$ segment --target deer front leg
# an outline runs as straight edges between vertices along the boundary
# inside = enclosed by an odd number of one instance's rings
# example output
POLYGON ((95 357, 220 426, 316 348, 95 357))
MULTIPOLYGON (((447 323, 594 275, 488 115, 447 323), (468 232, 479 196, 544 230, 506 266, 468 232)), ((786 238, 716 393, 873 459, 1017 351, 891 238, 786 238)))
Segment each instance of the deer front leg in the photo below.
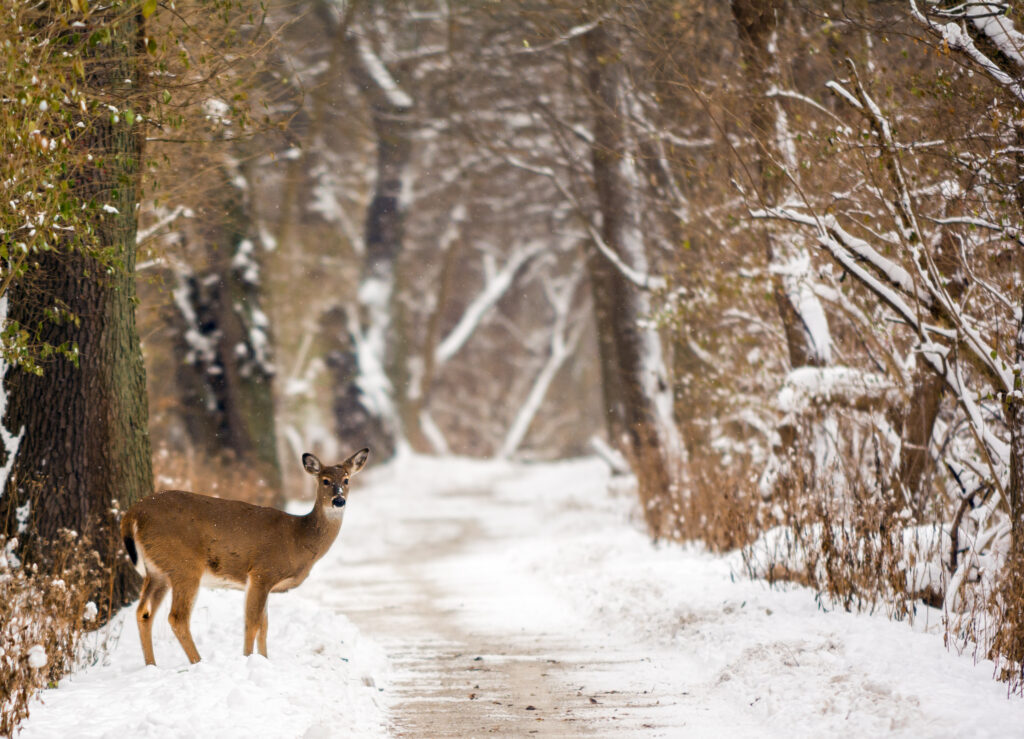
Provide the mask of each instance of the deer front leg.
POLYGON ((267 650, 268 611, 268 606, 265 604, 261 617, 258 631, 257 632, 257 647, 260 654, 265 657, 268 657, 267 650))
POLYGON ((266 657, 266 606, 270 589, 260 578, 250 575, 246 591, 245 616, 245 630, 243 648, 243 655, 248 656, 252 654, 254 642, 259 632, 260 636, 260 653, 266 657))
POLYGON ((190 632, 190 617, 199 585, 199 577, 182 579, 172 583, 172 602, 169 620, 172 630, 186 653, 190 663, 195 664, 201 659, 190 632))
POLYGON ((144 658, 147 665, 155 665, 152 641, 153 618, 168 590, 168 582, 160 577, 154 577, 147 573, 142 587, 136 616, 144 658))

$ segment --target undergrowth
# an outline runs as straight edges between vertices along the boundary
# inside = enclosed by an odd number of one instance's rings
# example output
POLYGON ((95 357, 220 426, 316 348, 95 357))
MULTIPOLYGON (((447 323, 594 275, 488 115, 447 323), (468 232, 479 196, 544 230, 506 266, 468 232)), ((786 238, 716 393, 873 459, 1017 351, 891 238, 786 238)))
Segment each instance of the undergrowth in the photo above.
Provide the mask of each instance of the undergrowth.
POLYGON ((164 448, 154 454, 153 467, 156 490, 176 489, 243 501, 258 505, 281 505, 277 493, 258 470, 239 462, 227 451, 215 457, 195 450, 185 453, 172 452, 164 448))
POLYGON ((928 610, 929 623, 942 629, 946 645, 954 651, 994 662, 995 677, 1007 683, 1009 692, 1024 695, 1024 555, 1010 555, 1008 514, 984 483, 972 492, 950 479, 948 492, 934 495, 930 507, 916 510, 885 471, 889 468, 870 434, 862 434, 859 449, 850 444, 817 470, 805 462, 814 454, 798 440, 782 462, 783 472, 766 491, 759 486, 757 471, 764 465, 733 462, 726 466, 715 454, 692 458, 681 473, 681 492, 671 492, 662 507, 670 519, 659 526, 679 541, 698 541, 716 553, 739 549, 746 574, 774 585, 790 581, 813 589, 821 609, 884 614, 891 619, 913 621, 928 610))
POLYGON ((81 660, 82 635, 100 621, 97 605, 91 598, 101 589, 105 575, 99 559, 89 542, 64 529, 58 539, 38 548, 45 552, 41 560, 25 567, 14 553, 17 547, 17 539, 0 536, 0 735, 8 737, 29 714, 30 703, 39 690, 53 685, 81 660))
POLYGON ((715 455, 692 460, 684 469, 685 491, 678 495, 668 510, 672 520, 663 526, 663 530, 672 531, 675 539, 683 541, 701 541, 709 550, 722 553, 746 546, 755 539, 759 532, 757 525, 757 512, 760 500, 756 488, 756 482, 749 467, 724 467, 715 455))

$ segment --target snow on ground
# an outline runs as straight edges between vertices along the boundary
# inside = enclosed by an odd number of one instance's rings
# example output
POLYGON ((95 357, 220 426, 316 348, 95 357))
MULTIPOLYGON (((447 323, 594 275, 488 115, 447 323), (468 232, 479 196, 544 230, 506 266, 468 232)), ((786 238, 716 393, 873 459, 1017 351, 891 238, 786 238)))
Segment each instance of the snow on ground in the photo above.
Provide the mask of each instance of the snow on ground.
MULTIPOLYGON (((113 648, 101 662, 62 679, 57 689, 45 690, 18 735, 19 739, 58 739, 94 737, 303 737, 314 739, 387 736, 380 700, 388 674, 388 661, 372 641, 365 639, 340 612, 321 606, 322 590, 312 577, 297 590, 271 595, 269 609, 268 659, 258 655, 243 657, 242 652, 244 593, 236 590, 201 590, 191 618, 192 633, 203 661, 190 666, 166 619, 170 598, 166 598, 154 625, 155 667, 145 667, 132 606, 123 610, 105 633, 113 648)), ((336 546, 316 567, 326 569, 336 566, 340 549, 336 546)), ((86 644, 98 641, 96 634, 86 644)))
POLYGON ((558 661, 572 661, 578 669, 564 678, 590 695, 636 695, 619 708, 644 717, 631 724, 612 724, 595 732, 617 737, 628 728, 647 736, 818 736, 823 735, 1018 736, 1024 723, 1024 701, 1006 698, 1006 687, 992 679, 992 663, 977 664, 944 649, 938 612, 920 613, 915 629, 879 616, 821 611, 807 588, 772 589, 742 577, 738 559, 713 556, 695 547, 653 546, 642 530, 631 492, 610 494, 606 468, 595 459, 535 466, 419 458, 380 472, 375 488, 353 502, 351 535, 366 517, 374 536, 347 549, 349 568, 372 562, 379 566, 412 541, 421 561, 417 571, 440 600, 437 607, 467 635, 500 629, 514 636, 535 635, 558 661), (437 546, 460 520, 474 535, 460 547, 437 546))
POLYGON ((192 629, 204 662, 189 667, 161 613, 156 625, 156 668, 144 668, 131 609, 107 663, 84 669, 42 695, 20 737, 187 736, 360 737, 399 732, 406 736, 470 736, 492 731, 509 735, 776 736, 865 735, 1012 737, 1024 727, 1024 701, 1007 699, 1005 686, 992 680, 992 667, 946 651, 937 618, 919 618, 915 629, 882 617, 821 611, 807 589, 774 590, 741 577, 736 559, 712 556, 693 547, 652 546, 641 529, 630 492, 609 492, 608 472, 597 459, 533 465, 412 456, 363 474, 354 487, 339 542, 297 591, 270 596, 269 660, 241 657, 242 594, 235 591, 201 591, 192 629))

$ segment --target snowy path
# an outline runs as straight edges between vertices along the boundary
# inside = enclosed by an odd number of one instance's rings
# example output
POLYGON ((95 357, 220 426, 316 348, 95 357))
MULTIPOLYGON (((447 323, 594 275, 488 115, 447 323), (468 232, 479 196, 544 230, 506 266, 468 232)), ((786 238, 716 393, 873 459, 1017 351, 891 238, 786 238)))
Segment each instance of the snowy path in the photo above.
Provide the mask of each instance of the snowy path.
POLYGON ((1018 736, 1024 723, 1024 701, 1005 699, 1005 687, 991 680, 991 667, 946 653, 940 635, 920 633, 883 618, 820 612, 808 590, 770 591, 762 584, 732 577, 728 561, 675 546, 655 549, 629 520, 633 497, 609 495, 604 467, 592 461, 526 466, 416 459, 397 472, 387 471, 368 495, 355 500, 336 593, 339 607, 389 654, 394 670, 388 693, 393 731, 402 736, 479 736, 485 734, 564 736, 820 736, 825 735, 1018 736))
POLYGON ((414 458, 366 475, 353 490, 340 541, 299 590, 270 598, 270 661, 235 655, 241 638, 241 594, 228 591, 202 592, 192 627, 205 662, 189 668, 162 616, 156 626, 158 668, 144 668, 132 618, 108 661, 64 680, 33 712, 21 737, 112 736, 434 737, 453 736, 766 736, 879 735, 952 737, 1021 735, 1024 701, 1005 699, 1005 687, 991 680, 991 668, 945 652, 940 636, 919 631, 875 617, 820 612, 807 590, 769 591, 762 584, 731 577, 729 561, 677 547, 654 548, 630 521, 632 497, 609 495, 604 468, 594 460, 535 466, 414 458))

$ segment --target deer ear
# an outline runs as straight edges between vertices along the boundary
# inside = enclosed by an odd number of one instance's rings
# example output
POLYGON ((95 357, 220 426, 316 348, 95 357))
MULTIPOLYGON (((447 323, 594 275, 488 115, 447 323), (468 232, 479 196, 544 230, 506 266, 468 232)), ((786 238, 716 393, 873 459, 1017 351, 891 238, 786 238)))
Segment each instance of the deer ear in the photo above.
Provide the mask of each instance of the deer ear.
POLYGON ((368 457, 369 452, 369 448, 364 448, 354 454, 342 464, 349 465, 349 474, 354 474, 360 471, 364 467, 368 457))
POLYGON ((314 475, 319 474, 322 468, 322 465, 319 459, 312 453, 306 453, 302 455, 302 463, 305 470, 310 474, 314 475))

